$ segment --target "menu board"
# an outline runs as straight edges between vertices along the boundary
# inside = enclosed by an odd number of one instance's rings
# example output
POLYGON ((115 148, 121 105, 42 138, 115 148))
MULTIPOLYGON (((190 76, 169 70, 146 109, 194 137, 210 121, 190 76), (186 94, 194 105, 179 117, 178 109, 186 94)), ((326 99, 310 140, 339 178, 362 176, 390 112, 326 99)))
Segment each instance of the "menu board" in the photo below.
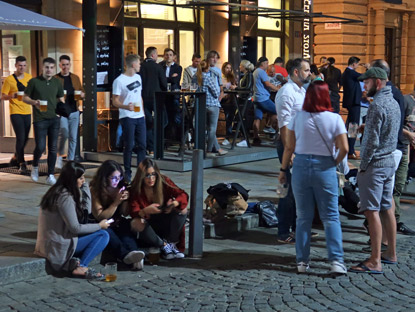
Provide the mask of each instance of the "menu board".
POLYGON ((96 53, 97 59, 97 86, 105 88, 109 84, 108 77, 110 70, 110 26, 97 25, 97 35, 96 33, 97 41, 97 49, 96 53))

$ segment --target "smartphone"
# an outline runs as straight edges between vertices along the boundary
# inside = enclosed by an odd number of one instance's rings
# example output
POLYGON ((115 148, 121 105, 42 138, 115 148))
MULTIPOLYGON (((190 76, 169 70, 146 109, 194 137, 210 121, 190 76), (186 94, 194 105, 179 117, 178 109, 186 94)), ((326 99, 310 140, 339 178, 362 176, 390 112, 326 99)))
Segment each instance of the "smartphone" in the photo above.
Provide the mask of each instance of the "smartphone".
POLYGON ((109 219, 105 222, 108 224, 110 224, 114 222, 114 219, 112 218, 110 219, 109 219))

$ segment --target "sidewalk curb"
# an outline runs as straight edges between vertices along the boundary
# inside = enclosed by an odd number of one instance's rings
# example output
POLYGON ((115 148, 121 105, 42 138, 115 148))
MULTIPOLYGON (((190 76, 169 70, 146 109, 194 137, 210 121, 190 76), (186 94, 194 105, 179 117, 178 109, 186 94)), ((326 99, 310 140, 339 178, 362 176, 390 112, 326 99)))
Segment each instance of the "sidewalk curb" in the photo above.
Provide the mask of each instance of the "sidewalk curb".
MULTIPOLYGON (((47 275, 45 269, 45 259, 39 258, 24 258, 21 263, 14 264, 7 266, 0 267, 0 285, 5 285, 13 283, 24 280, 45 276, 47 275)), ((15 258, 14 256, 9 258, 15 258)))

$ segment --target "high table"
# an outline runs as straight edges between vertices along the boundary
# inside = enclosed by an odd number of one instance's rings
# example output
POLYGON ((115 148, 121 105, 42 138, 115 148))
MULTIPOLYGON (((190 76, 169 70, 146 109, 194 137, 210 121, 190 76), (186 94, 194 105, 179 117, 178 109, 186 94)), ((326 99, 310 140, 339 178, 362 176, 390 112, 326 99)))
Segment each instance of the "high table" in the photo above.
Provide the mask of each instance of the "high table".
POLYGON ((246 141, 249 148, 251 147, 249 141, 249 136, 246 131, 243 121, 243 120, 247 106, 251 93, 251 91, 247 90, 224 90, 224 94, 229 94, 235 97, 235 101, 232 101, 235 103, 236 109, 236 113, 234 118, 234 122, 237 121, 237 124, 233 140, 231 145, 231 149, 235 148, 237 138, 240 130, 242 127, 242 133, 246 141), (238 101, 238 96, 243 99, 242 104, 241 106, 238 101))
MULTIPOLYGON (((155 93, 155 109, 154 113, 155 123, 155 136, 154 159, 164 159, 164 134, 165 114, 163 113, 167 97, 178 95, 182 98, 182 125, 181 154, 183 158, 186 137, 184 136, 185 123, 185 118, 189 113, 190 111, 185 99, 186 96, 191 96, 195 98, 194 105, 195 127, 194 136, 194 148, 203 150, 205 155, 206 107, 206 92, 177 91, 159 91, 155 93)), ((188 122, 192 123, 192 118, 188 118, 188 122)))

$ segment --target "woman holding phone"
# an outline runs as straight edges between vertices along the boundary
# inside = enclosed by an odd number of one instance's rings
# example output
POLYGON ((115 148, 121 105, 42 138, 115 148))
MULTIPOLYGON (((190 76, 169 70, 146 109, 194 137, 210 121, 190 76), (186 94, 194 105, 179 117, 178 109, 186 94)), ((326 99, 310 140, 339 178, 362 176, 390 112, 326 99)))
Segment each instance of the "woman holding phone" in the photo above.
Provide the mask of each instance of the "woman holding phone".
POLYGON ((136 174, 132 183, 131 192, 131 209, 130 214, 133 218, 132 224, 132 228, 136 231, 140 233, 140 240, 149 247, 157 247, 161 249, 162 257, 167 260, 178 258, 184 258, 184 255, 176 246, 182 238, 181 245, 184 246, 182 235, 187 213, 188 195, 185 191, 176 186, 172 180, 161 174, 156 164, 153 160, 147 158, 139 164, 136 174))
POLYGON ((143 269, 144 252, 138 250, 136 239, 136 233, 131 232, 130 219, 123 218, 128 215, 128 204, 129 192, 124 184, 124 173, 120 165, 115 161, 111 160, 107 160, 100 166, 91 182, 92 204, 92 215, 99 221, 106 219, 113 219, 114 221, 107 230, 110 237, 108 248, 115 253, 116 257, 121 260, 126 264, 131 265, 136 269, 143 269))
POLYGON ((51 187, 43 197, 41 201, 35 254, 47 259, 54 273, 60 273, 64 272, 71 273, 73 277, 77 277, 100 280, 106 278, 101 274, 87 267, 91 260, 101 253, 103 249, 107 246, 109 239, 109 235, 105 230, 109 226, 106 219, 102 219, 99 223, 91 224, 82 224, 84 219, 85 213, 91 212, 90 192, 84 176, 85 168, 80 164, 70 161, 64 165, 56 184, 51 187))

